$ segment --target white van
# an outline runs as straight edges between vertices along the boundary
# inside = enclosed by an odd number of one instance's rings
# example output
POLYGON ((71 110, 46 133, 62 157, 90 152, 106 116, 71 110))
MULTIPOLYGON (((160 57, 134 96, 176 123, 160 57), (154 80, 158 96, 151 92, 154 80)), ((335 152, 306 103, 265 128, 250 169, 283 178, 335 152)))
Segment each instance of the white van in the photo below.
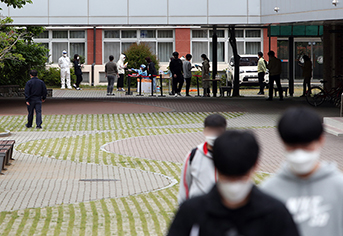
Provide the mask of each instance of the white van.
MULTIPOLYGON (((259 84, 257 68, 257 64, 259 59, 257 55, 241 55, 240 58, 240 67, 239 82, 240 86, 255 86, 259 84)), ((234 73, 234 58, 233 56, 230 60, 229 65, 227 71, 227 78, 229 82, 233 85, 234 73)), ((269 82, 269 76, 268 72, 267 72, 264 79, 264 82, 267 86, 269 82)))

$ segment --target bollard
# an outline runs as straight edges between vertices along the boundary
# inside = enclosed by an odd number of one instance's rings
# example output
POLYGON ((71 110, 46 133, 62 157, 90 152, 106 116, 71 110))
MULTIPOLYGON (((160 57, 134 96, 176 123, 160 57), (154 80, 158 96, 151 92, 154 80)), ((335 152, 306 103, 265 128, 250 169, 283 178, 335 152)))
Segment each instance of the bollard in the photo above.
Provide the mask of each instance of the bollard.
POLYGON ((154 94, 153 89, 154 91, 153 86, 153 75, 150 76, 151 82, 151 96, 150 94, 151 97, 155 95, 154 94))
POLYGON ((145 96, 141 94, 142 88, 142 76, 140 75, 139 74, 140 82, 139 81, 140 85, 139 94, 135 95, 138 96, 145 96))
POLYGON ((165 97, 167 96, 163 95, 163 91, 162 78, 163 80, 162 75, 163 75, 161 72, 160 77, 160 85, 161 95, 157 96, 160 97, 165 97))
POLYGON ((128 80, 127 81, 128 85, 128 89, 126 93, 124 94, 127 95, 132 95, 132 92, 130 91, 131 81, 131 77, 132 76, 128 75, 128 80))

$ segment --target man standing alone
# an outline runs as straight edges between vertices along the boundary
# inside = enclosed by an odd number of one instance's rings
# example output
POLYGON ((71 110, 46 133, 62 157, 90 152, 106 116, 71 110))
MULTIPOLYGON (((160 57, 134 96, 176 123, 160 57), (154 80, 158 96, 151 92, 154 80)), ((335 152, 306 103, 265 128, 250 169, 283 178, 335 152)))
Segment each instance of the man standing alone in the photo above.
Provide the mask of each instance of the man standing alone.
POLYGON ((283 99, 283 95, 280 78, 281 72, 282 71, 281 66, 281 61, 280 59, 275 57, 275 52, 273 51, 269 51, 268 54, 269 58, 269 62, 267 66, 267 69, 269 69, 269 97, 270 98, 266 99, 270 101, 274 99, 273 98, 274 80, 275 81, 279 92, 280 101, 284 100, 283 99))
POLYGON ((32 128, 32 126, 34 111, 35 109, 36 115, 36 127, 37 129, 41 129, 42 120, 41 111, 42 104, 46 99, 47 94, 47 90, 44 82, 41 80, 37 78, 37 72, 36 70, 32 70, 31 69, 30 74, 31 79, 26 83, 25 90, 25 95, 26 103, 28 111, 28 121, 26 125, 24 125, 28 128, 32 128))

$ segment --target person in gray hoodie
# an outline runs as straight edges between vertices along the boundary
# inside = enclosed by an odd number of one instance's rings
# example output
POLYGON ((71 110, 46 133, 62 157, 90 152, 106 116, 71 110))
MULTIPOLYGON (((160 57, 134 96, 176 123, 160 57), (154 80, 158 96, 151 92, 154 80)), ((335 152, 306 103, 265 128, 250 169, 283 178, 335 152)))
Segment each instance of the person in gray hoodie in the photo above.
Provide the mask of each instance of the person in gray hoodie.
POLYGON ((222 116, 218 114, 213 114, 208 116, 205 120, 204 124, 205 128, 204 129, 205 141, 192 150, 187 156, 184 162, 180 180, 180 187, 178 197, 178 203, 181 204, 185 201, 196 196, 202 195, 208 193, 216 182, 217 180, 217 175, 212 158, 212 151, 214 142, 218 136, 225 132, 227 125, 226 119, 222 116))
POLYGON ((278 130, 284 144, 286 160, 280 171, 265 182, 261 186, 263 190, 280 200, 286 205, 298 227, 302 236, 343 236, 343 174, 337 169, 336 164, 325 162, 319 160, 321 151, 325 140, 323 132, 324 131, 321 119, 314 111, 306 108, 290 108, 281 118, 278 125, 278 130))

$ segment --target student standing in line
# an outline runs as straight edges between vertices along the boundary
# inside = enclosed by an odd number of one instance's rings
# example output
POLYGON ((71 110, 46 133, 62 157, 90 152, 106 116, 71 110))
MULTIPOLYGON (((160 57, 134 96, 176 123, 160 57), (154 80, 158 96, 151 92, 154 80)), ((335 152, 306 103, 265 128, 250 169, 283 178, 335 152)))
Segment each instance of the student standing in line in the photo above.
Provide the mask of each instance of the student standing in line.
POLYGON ((185 159, 181 175, 180 186, 178 197, 178 203, 180 204, 187 200, 196 196, 203 195, 209 192, 215 183, 217 179, 217 175, 212 158, 213 147, 215 139, 225 132, 227 124, 226 119, 222 116, 218 114, 214 114, 207 117, 204 122, 204 129, 205 141, 192 150, 185 159))
POLYGON ((264 81, 265 74, 267 70, 266 65, 266 63, 263 57, 263 53, 262 52, 258 52, 258 57, 259 57, 257 69, 258 71, 258 76, 260 88, 258 95, 264 95, 264 90, 265 86, 264 81))
POLYGON ((83 79, 82 76, 82 66, 84 66, 80 64, 80 58, 78 54, 75 54, 74 57, 73 65, 74 67, 74 71, 77 78, 76 77, 76 82, 77 83, 73 84, 73 86, 76 90, 82 90, 79 86, 83 79))
POLYGON ((201 56, 203 63, 202 61, 202 66, 197 66, 201 68, 202 72, 202 84, 204 91, 204 97, 210 97, 210 81, 208 81, 210 78, 209 71, 210 73, 210 66, 209 62, 210 62, 206 54, 202 54, 201 56))
POLYGON ((282 201, 286 205, 299 229, 302 236, 343 236, 343 175, 338 169, 336 163, 320 161, 321 152, 325 139, 324 129, 321 118, 313 111, 307 108, 291 108, 285 112, 278 124, 278 130, 285 148, 285 163, 279 171, 269 179, 262 183, 262 189, 273 196, 282 201))
POLYGON ((150 79, 154 80, 153 81, 153 89, 155 93, 156 91, 156 77, 158 74, 157 75, 157 70, 156 70, 154 62, 152 61, 150 57, 146 57, 145 59, 147 63, 147 71, 150 76, 150 79))
POLYGON ((301 64, 299 65, 303 67, 302 68, 303 72, 302 75, 304 79, 303 84, 303 94, 299 97, 305 97, 306 95, 306 91, 310 91, 311 90, 311 86, 312 68, 312 63, 310 58, 306 55, 303 56, 304 62, 304 63, 302 66, 301 64), (306 87, 308 87, 308 90, 306 90, 306 87))
POLYGON ((183 69, 182 62, 179 58, 179 53, 174 51, 172 60, 170 61, 169 68, 173 76, 173 94, 174 92, 175 93, 175 97, 180 96, 181 96, 181 91, 184 81, 183 74, 183 69))
MULTIPOLYGON (((247 131, 227 131, 217 138, 214 144, 213 151, 213 160, 215 168, 218 170, 218 182, 213 187, 208 194, 190 199, 183 203, 180 207, 170 227, 168 236, 200 236, 204 235, 219 236, 299 236, 296 226, 290 214, 285 206, 279 201, 261 191, 253 183, 253 178, 258 161, 259 151, 259 146, 253 134, 247 131)), ((324 235, 337 235, 335 234, 321 234, 324 235)))
POLYGON ((126 55, 122 53, 117 63, 119 78, 118 76, 117 87, 117 91, 125 91, 124 86, 124 82, 125 70, 127 67, 127 63, 125 63, 126 57, 126 55))
POLYGON ((183 68, 184 76, 186 83, 186 96, 190 96, 189 91, 191 83, 192 73, 192 68, 194 68, 191 63, 192 56, 191 54, 187 54, 186 56, 186 60, 183 63, 183 68))
POLYGON ((272 101, 273 99, 274 81, 276 82, 277 88, 279 92, 280 101, 284 100, 283 99, 283 93, 281 84, 280 77, 282 70, 281 65, 281 61, 280 59, 275 57, 275 52, 273 51, 269 51, 268 54, 269 58, 269 62, 267 66, 267 68, 269 71, 269 99, 268 97, 267 101, 272 101))
POLYGON ((114 58, 113 55, 110 55, 109 58, 109 62, 106 63, 105 67, 105 71, 108 82, 107 91, 107 96, 111 96, 110 95, 114 96, 115 94, 113 93, 114 83, 116 76, 118 76, 118 71, 117 66, 115 62, 113 62, 114 58))

